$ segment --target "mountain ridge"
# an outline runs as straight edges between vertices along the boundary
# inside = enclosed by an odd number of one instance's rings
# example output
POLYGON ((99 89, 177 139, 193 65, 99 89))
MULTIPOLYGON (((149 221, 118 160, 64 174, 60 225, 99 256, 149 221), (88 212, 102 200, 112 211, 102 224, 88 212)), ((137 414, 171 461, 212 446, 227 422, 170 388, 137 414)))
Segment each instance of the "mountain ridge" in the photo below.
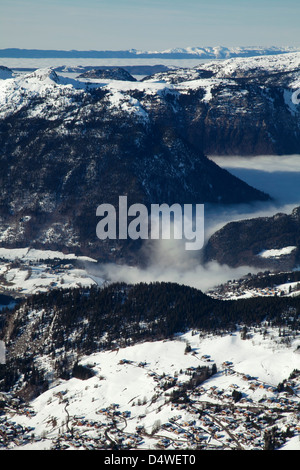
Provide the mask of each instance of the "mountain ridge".
POLYGON ((191 58, 198 59, 223 59, 231 57, 251 57, 256 56, 281 54, 298 51, 300 48, 289 46, 278 46, 262 47, 256 46, 242 47, 209 46, 207 47, 196 47, 176 48, 159 51, 152 51, 132 49, 124 50, 105 50, 101 51, 93 50, 86 51, 72 50, 54 50, 26 49, 12 48, 0 49, 0 57, 31 58, 123 58, 162 58, 187 59, 191 58))

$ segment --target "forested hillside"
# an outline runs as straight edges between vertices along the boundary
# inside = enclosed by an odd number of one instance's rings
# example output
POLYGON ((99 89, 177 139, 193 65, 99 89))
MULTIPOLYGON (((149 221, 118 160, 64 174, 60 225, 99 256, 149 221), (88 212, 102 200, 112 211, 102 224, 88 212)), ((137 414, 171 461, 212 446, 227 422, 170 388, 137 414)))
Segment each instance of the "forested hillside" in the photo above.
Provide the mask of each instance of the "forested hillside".
POLYGON ((90 354, 103 350, 109 350, 134 344, 143 341, 151 341, 172 338, 174 334, 181 333, 191 329, 198 329, 211 334, 221 334, 236 330, 236 325, 263 327, 264 324, 281 327, 288 326, 296 332, 300 327, 299 318, 300 298, 255 298, 236 301, 224 301, 213 299, 196 289, 181 285, 169 283, 160 283, 142 284, 135 285, 114 284, 102 289, 97 288, 64 290, 58 290, 33 296, 23 301, 12 311, 2 311, 2 321, 6 324, 1 335, 7 346, 7 363, 2 372, 2 389, 9 390, 20 378, 22 374, 28 379, 36 393, 48 385, 46 377, 49 371, 36 367, 36 357, 50 357, 55 365, 55 376, 69 378, 78 357, 84 354, 90 354))

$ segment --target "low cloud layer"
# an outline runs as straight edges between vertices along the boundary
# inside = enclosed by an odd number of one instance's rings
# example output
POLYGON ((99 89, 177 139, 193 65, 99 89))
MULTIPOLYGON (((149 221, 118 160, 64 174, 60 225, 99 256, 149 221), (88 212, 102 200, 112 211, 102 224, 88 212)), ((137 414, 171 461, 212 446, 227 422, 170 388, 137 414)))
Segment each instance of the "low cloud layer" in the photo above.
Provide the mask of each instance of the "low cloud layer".
POLYGON ((269 194, 273 200, 269 202, 255 202, 251 204, 229 205, 226 206, 206 205, 206 235, 209 236, 214 232, 230 221, 247 219, 257 217, 268 217, 280 212, 290 214, 295 207, 300 206, 300 155, 289 155, 287 156, 234 157, 216 157, 212 158, 218 165, 227 170, 250 185, 269 194))
POLYGON ((150 260, 148 267, 144 269, 125 265, 119 265, 111 263, 99 265, 97 275, 98 276, 110 282, 123 282, 135 284, 141 282, 173 282, 197 288, 203 291, 205 291, 230 279, 236 279, 250 272, 258 272, 255 269, 245 266, 233 269, 225 265, 221 266, 216 262, 212 262, 202 265, 200 255, 196 256, 194 252, 189 252, 184 249, 181 242, 163 240, 165 241, 151 241, 147 247, 148 253, 150 260))
MULTIPOLYGON (((300 155, 276 157, 269 156, 246 158, 230 157, 214 158, 218 164, 253 186, 270 194, 273 199, 271 202, 260 202, 251 204, 229 205, 215 205, 209 204, 205 206, 205 241, 217 230, 231 221, 260 217, 268 217, 280 212, 289 214, 296 206, 300 206, 300 155)), ((185 251, 184 246, 184 241, 176 240, 148 240, 144 246, 144 252, 149 261, 147 269, 123 265, 109 264, 100 265, 97 276, 112 282, 121 281, 130 283, 164 281, 174 282, 198 288, 204 291, 232 279, 237 279, 250 272, 254 274, 259 270, 252 267, 244 266, 235 269, 213 262, 203 265, 201 257, 201 251, 185 251)))

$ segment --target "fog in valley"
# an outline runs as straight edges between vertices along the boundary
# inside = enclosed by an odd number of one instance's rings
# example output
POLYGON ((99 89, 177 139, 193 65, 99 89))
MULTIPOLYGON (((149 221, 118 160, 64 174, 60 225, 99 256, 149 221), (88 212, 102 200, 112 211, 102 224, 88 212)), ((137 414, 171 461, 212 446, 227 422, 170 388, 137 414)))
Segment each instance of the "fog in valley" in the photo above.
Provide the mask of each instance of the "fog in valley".
MULTIPOLYGON (((205 241, 217 230, 229 222, 248 218, 271 216, 280 212, 289 214, 296 207, 300 204, 300 155, 287 156, 233 157, 216 157, 212 158, 216 163, 249 184, 269 194, 273 199, 268 202, 259 202, 250 204, 230 205, 205 204, 205 241)), ((149 261, 147 269, 115 264, 104 264, 98 265, 97 276, 112 282, 124 281, 128 283, 149 282, 174 282, 198 288, 204 291, 232 279, 237 279, 250 272, 254 274, 260 270, 248 266, 232 269, 227 266, 213 262, 203 265, 201 258, 201 251, 186 251, 184 240, 147 240, 144 244, 143 251, 149 261)))

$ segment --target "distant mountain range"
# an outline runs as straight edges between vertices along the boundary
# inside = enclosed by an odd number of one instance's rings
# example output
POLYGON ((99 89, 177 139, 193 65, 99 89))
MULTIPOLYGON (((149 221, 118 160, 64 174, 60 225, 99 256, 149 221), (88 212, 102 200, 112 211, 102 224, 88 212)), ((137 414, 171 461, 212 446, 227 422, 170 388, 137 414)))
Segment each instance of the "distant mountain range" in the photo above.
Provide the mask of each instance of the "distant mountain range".
POLYGON ((231 47, 218 46, 214 47, 192 47, 168 49, 160 51, 146 51, 133 49, 127 50, 106 50, 102 51, 92 50, 87 51, 69 50, 54 50, 24 49, 14 48, 0 49, 0 58, 88 58, 92 59, 113 58, 150 58, 181 59, 226 59, 234 57, 250 57, 288 53, 300 51, 300 47, 294 47, 290 46, 282 47, 273 46, 269 47, 249 46, 251 47, 231 47))

